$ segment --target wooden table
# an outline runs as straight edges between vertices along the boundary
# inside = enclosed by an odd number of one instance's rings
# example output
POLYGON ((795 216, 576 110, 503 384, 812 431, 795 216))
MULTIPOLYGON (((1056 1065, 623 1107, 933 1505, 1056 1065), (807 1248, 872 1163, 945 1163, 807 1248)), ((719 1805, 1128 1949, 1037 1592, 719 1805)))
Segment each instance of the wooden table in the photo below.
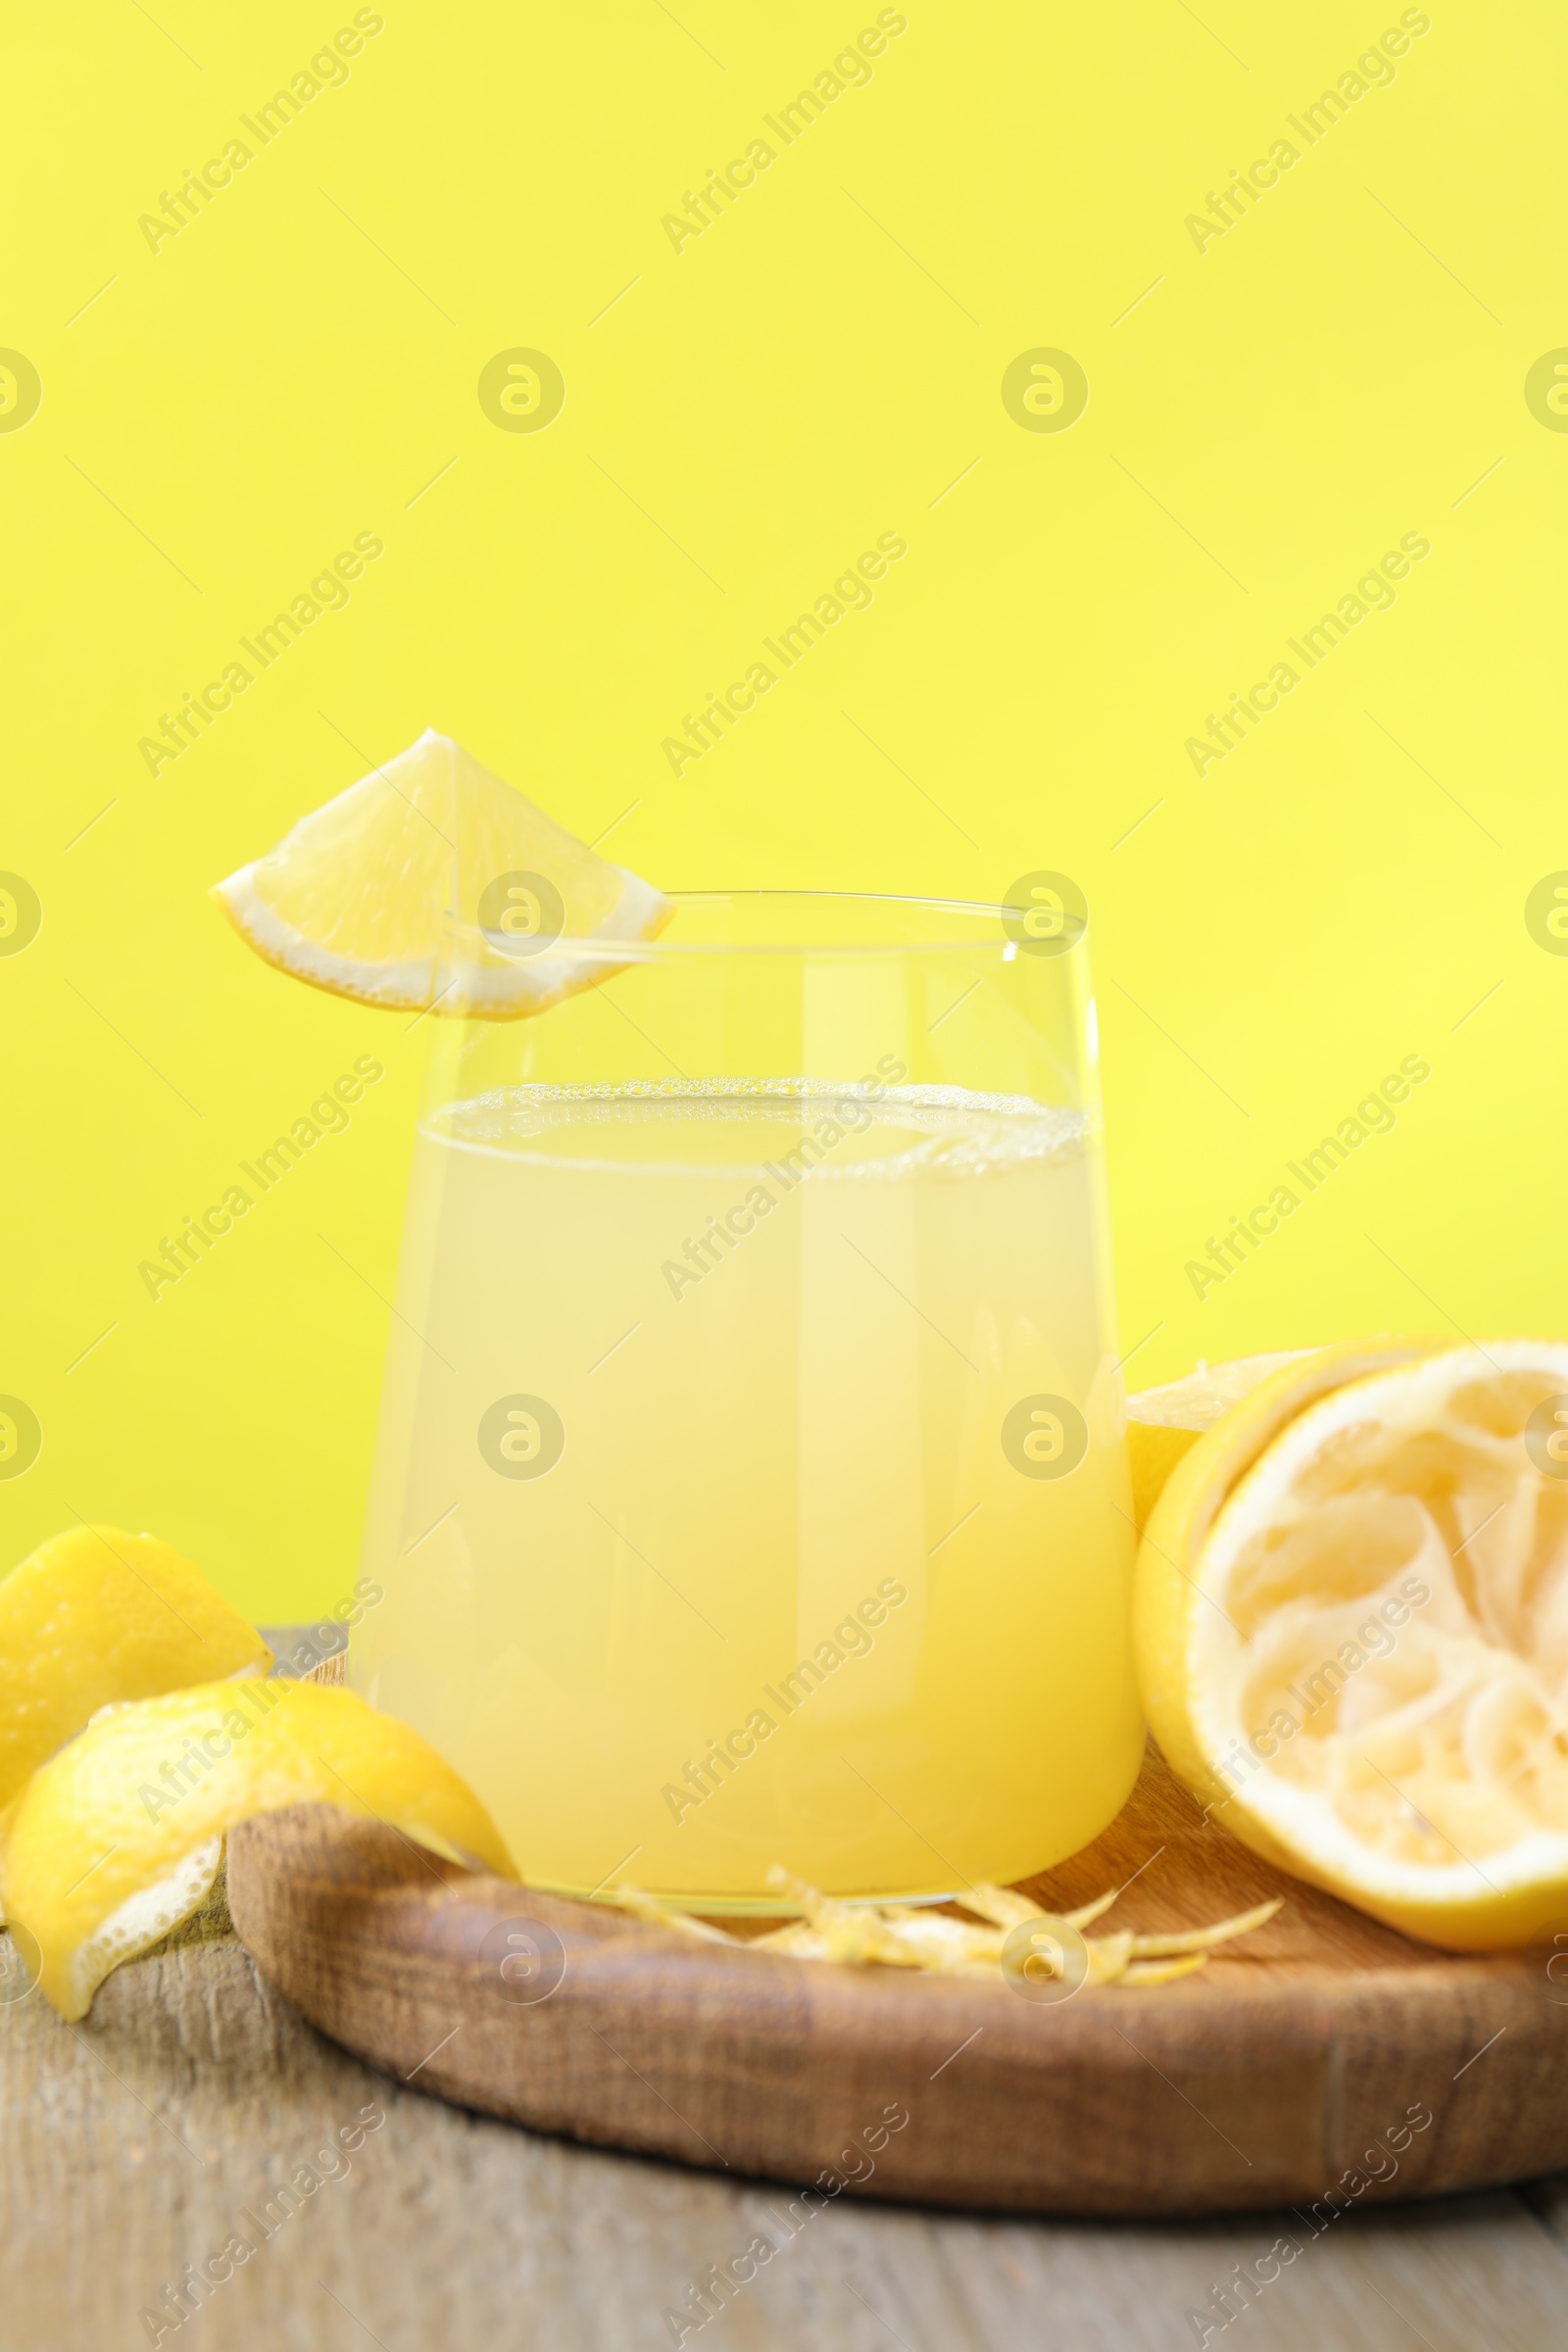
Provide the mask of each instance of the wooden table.
MULTIPOLYGON (((666 2311, 686 2305, 706 2267, 737 2255, 759 2231, 782 2242, 782 2190, 580 2148, 454 2110, 364 2067, 317 2035, 256 1973, 217 1897, 161 1949, 111 1978, 83 2026, 66 2027, 36 1994, 0 2009, 3 2098, 0 2343, 49 2352, 117 2352, 154 2340, 142 2313, 238 2234, 255 2248, 185 2325, 162 2334, 163 2344, 304 2352, 423 2352, 640 2351, 675 2341, 666 2311), (292 2209, 276 2193, 296 2174, 302 2194, 292 2209)), ((812 2217, 701 2331, 684 2337, 730 2352, 1173 2352, 1200 2339, 1190 2318, 1238 2263, 1264 2253, 1292 2217, 1184 2227, 996 2222, 845 2201, 812 2217)), ((1301 2253, 1225 2334, 1257 2352, 1568 2352, 1568 2176, 1516 2192, 1349 2214, 1301 2253)))

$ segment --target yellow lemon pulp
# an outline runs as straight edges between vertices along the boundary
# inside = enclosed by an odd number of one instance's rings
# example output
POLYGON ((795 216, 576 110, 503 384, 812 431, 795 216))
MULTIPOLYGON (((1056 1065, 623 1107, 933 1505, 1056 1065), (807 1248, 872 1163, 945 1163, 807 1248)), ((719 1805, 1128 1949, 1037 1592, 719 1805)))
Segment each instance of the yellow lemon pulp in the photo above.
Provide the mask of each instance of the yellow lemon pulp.
POLYGON ((35 1769, 109 1701, 148 1697, 194 1683, 208 1683, 271 1665, 271 1653, 252 1628, 178 1552, 151 1536, 79 1526, 48 1540, 0 1581, 0 1809, 11 1802, 35 1769))
POLYGON ((1147 1713, 1172 1765, 1246 1843, 1406 1933, 1451 1949, 1488 1950, 1526 1942, 1568 1915, 1568 1481, 1556 1399, 1568 1397, 1568 1345, 1513 1339, 1452 1349, 1422 1342, 1376 1341, 1317 1354, 1286 1367, 1219 1422, 1180 1463, 1149 1521, 1135 1587, 1135 1637, 1147 1713))
POLYGON ((244 938, 265 959, 313 985, 372 1004, 499 1020, 535 1012, 619 969, 597 943, 652 939, 671 917, 670 902, 633 873, 604 860, 450 738, 428 730, 416 743, 300 820, 274 849, 216 886, 212 895, 244 938))
POLYGON ((243 1820, 313 1800, 381 1819, 441 1855, 515 1877, 510 1856, 487 1813, 462 1781, 417 1734, 346 1690, 304 1683, 251 1680, 208 1685, 109 1708, 32 1776, 0 1829, 6 1912, 50 2002, 69 2020, 84 2015, 100 1983, 115 1967, 161 1937, 202 1900, 217 1873, 224 1832, 243 1820))

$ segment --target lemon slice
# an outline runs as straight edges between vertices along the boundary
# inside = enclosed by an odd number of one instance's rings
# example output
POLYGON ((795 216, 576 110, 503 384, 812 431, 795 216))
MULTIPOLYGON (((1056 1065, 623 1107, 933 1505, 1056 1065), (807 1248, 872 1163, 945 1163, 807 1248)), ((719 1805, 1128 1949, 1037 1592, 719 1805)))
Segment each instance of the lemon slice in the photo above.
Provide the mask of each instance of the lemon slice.
POLYGON ((1193 1446, 1153 1510, 1138 1561, 1134 1632, 1147 1712, 1171 1764, 1247 1844, 1409 1935, 1451 1949, 1488 1951, 1526 1942, 1568 1914, 1568 1344, 1512 1339, 1457 1348, 1395 1340, 1322 1352, 1276 1373, 1193 1446))
POLYGON ((48 1998, 68 2021, 81 2017, 110 1970, 157 1940, 201 1902, 217 1871, 223 1833, 243 1820, 310 1800, 381 1819, 440 1855, 516 1877, 509 1853, 487 1813, 462 1780, 416 1732, 341 1688, 250 1680, 201 1686, 107 1709, 34 1775, 0 1826, 0 1853, 8 1916, 48 1998))
POLYGON ((182 1555, 151 1536, 82 1525, 48 1540, 0 1581, 0 1808, 12 1801, 37 1766, 110 1701, 149 1697, 189 1685, 259 1672, 271 1663, 271 1653, 253 1629, 182 1555))
POLYGON ((1177 1381, 1135 1394, 1127 1398, 1128 1440, 1136 1524, 1141 1532, 1171 1472, 1202 1433, 1273 1372, 1307 1351, 1287 1350, 1230 1359, 1212 1366, 1201 1360, 1193 1372, 1177 1381))
POLYGON ((269 962, 316 986, 372 1004, 500 1020, 534 1012, 620 968, 572 942, 650 940, 674 911, 665 897, 634 874, 600 858, 449 737, 427 730, 416 743, 299 821, 273 850, 214 887, 213 895, 248 944, 269 962))

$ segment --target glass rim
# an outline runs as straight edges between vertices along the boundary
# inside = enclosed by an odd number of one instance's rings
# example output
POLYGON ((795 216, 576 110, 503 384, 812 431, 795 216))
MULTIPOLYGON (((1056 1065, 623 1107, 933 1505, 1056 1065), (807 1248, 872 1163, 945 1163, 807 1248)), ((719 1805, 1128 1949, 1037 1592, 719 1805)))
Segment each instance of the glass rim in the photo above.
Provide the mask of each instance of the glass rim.
POLYGON ((674 962, 687 958, 748 956, 889 958, 909 956, 953 956, 994 951, 1011 961, 1022 936, 1023 909, 1003 902, 977 902, 944 897, 847 889, 743 888, 666 891, 662 895, 676 907, 716 907, 728 902, 781 907, 792 904, 905 909, 911 915, 964 917, 972 927, 950 937, 845 937, 762 939, 732 937, 717 940, 662 935, 649 939, 618 939, 603 934, 560 937, 554 950, 585 960, 614 964, 674 962))

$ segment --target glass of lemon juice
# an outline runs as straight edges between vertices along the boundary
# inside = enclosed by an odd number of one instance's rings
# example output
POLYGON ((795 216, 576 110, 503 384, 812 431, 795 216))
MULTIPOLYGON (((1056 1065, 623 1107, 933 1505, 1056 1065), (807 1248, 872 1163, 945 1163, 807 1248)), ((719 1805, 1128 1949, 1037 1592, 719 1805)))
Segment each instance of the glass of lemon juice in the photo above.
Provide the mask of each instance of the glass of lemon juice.
MULTIPOLYGON (((529 1882, 588 1894, 619 1879, 710 1910, 775 1907, 773 1864, 842 1896, 928 1898, 1027 1875, 1077 1849, 1111 1820, 1131 1788, 1144 1747, 1126 1634, 1133 1535, 1113 1324, 1083 917, 1055 876, 999 907, 835 894, 689 894, 658 941, 570 943, 593 984, 529 1020, 442 1020, 416 1153, 365 1543, 365 1572, 384 1593, 354 1635, 350 1680, 432 1739, 487 1804, 529 1882)), ((500 926, 530 953, 537 908, 500 926)))

